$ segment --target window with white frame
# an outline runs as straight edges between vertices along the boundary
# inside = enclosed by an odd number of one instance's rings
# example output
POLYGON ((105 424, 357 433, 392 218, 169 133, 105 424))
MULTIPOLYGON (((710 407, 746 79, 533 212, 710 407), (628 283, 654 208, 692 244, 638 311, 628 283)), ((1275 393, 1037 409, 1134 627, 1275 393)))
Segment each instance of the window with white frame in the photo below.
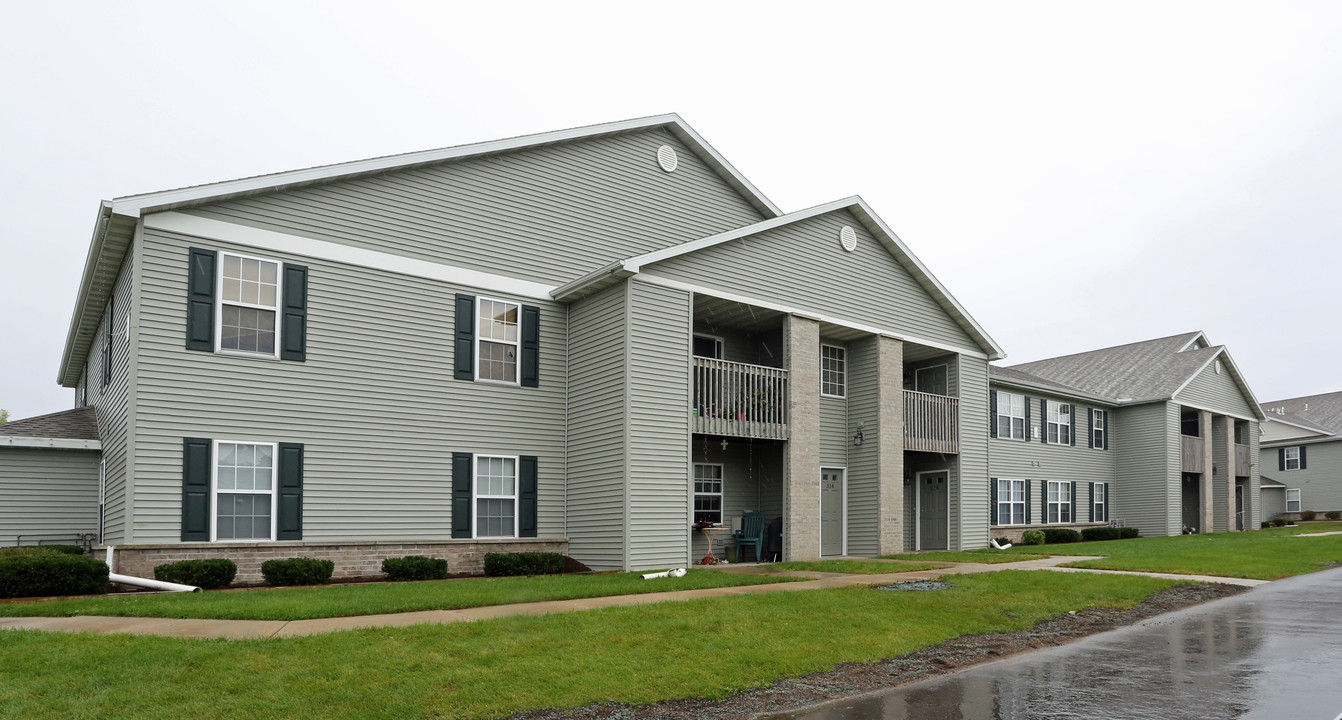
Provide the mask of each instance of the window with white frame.
POLYGON ((1025 525, 1025 480, 1005 479, 997 479, 997 501, 996 524, 1001 525, 1025 525))
POLYGON ((723 516, 723 464, 696 463, 694 467, 694 509, 693 518, 694 522, 709 522, 721 524, 723 516))
POLYGON ((512 456, 498 456, 478 455, 474 457, 476 462, 475 485, 476 520, 475 527, 476 537, 517 537, 517 458, 512 456))
POLYGON ((1091 409, 1091 416, 1092 447, 1102 450, 1105 446, 1105 436, 1107 432, 1106 419, 1106 415, 1105 411, 1098 409, 1091 409))
POLYGON ((1302 504, 1302 490, 1298 489, 1288 489, 1285 491, 1286 497, 1286 512, 1300 512, 1302 504))
POLYGON ((1065 481, 1047 481, 1047 523, 1068 523, 1073 522, 1072 501, 1072 483, 1065 481))
POLYGON ((1284 470, 1300 470, 1300 448, 1296 446, 1284 448, 1284 470))
POLYGON ((821 376, 822 384, 821 391, 822 395, 836 397, 846 397, 846 348, 830 345, 821 345, 821 376))
POLYGON ((274 444, 220 441, 216 443, 214 539, 219 540, 273 540, 274 522, 274 444))
POLYGON ((1054 444, 1071 445, 1072 416, 1072 408, 1071 404, 1053 403, 1048 403, 1047 432, 1047 443, 1054 444))
POLYGON ((279 262, 222 252, 218 347, 222 350, 276 355, 278 346, 277 316, 279 292, 279 262))
POLYGON ((1092 492, 1093 520, 1097 522, 1103 522, 1108 520, 1107 507, 1108 509, 1108 500, 1107 483, 1094 483, 1092 492))
POLYGON ((517 384, 519 347, 519 320, 520 304, 480 297, 477 304, 477 379, 517 384))
POLYGON ((997 392, 997 407, 998 437, 1016 439, 1026 439, 1027 431, 1025 419, 1026 398, 1022 395, 1004 392, 997 392))

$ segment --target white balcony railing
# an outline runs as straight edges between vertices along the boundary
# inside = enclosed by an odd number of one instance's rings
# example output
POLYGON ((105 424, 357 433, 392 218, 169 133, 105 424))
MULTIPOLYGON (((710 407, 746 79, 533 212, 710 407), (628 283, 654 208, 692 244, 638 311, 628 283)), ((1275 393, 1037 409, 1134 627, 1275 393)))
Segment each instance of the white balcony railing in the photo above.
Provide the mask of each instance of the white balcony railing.
POLYGON ((914 391, 904 390, 904 449, 914 451, 949 453, 958 453, 958 398, 914 391))
POLYGON ((693 357, 693 425, 695 433, 768 439, 787 439, 787 370, 777 368, 699 357, 693 357))

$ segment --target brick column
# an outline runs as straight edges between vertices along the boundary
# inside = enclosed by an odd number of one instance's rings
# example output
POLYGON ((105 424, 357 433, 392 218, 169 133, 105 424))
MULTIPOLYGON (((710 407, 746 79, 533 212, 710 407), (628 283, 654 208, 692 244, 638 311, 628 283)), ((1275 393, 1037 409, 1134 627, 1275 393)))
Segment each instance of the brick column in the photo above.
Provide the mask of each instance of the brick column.
POLYGON ((785 361, 788 372, 788 414, 789 436, 785 458, 783 551, 785 560, 817 560, 820 555, 820 473, 819 450, 820 349, 818 321, 791 314, 784 324, 784 345, 785 361))
POLYGON ((1238 531, 1235 525, 1236 515, 1235 491, 1237 470, 1235 460, 1235 448, 1234 435, 1235 417, 1224 416, 1224 433, 1225 457, 1218 458, 1218 466, 1224 468, 1226 491, 1227 532, 1233 532, 1238 531))
POLYGON ((878 553, 883 555, 905 551, 904 542, 903 469, 904 465, 903 426, 903 349, 901 340, 881 335, 877 340, 877 369, 878 421, 876 431, 878 466, 878 553))
POLYGON ((1214 531, 1214 505, 1213 492, 1214 486, 1213 469, 1214 461, 1212 423, 1212 413, 1204 410, 1199 412, 1199 433, 1203 443, 1203 471, 1201 475, 1200 491, 1199 495, 1201 507, 1199 533, 1210 533, 1214 531))

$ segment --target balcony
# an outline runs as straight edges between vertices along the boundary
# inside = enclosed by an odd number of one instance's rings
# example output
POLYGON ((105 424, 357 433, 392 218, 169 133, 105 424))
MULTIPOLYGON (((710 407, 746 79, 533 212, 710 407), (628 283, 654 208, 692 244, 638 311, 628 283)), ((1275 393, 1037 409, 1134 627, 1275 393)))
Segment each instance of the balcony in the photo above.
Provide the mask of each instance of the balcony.
POLYGON ((1250 475, 1251 469, 1250 448, 1248 445, 1236 443, 1234 446, 1235 454, 1235 476, 1246 476, 1250 475))
POLYGON ((1200 437, 1181 435, 1182 472, 1193 473, 1205 473, 1204 440, 1200 437))
POLYGON ((958 453, 958 398, 906 390, 903 392, 904 412, 904 450, 944 453, 958 453))
POLYGON ((702 357, 693 357, 692 429, 694 433, 779 440, 786 440, 788 436, 787 419, 787 370, 702 357))

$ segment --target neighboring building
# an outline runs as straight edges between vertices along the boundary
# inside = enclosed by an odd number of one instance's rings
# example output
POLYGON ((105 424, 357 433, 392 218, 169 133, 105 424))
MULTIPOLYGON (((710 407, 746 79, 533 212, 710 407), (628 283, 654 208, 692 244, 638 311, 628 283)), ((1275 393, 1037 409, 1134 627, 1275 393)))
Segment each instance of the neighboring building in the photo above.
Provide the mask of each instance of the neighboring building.
POLYGON ((1342 391, 1324 394, 1262 403, 1267 419, 1263 426, 1262 444, 1265 468, 1281 486, 1280 513, 1298 517, 1299 512, 1309 510, 1321 513, 1334 510, 1342 510, 1342 391))
POLYGON ((96 541, 99 516, 100 445, 97 421, 93 408, 81 408, 0 424, 0 545, 77 544, 96 541))
POLYGON ((856 197, 785 215, 675 115, 329 166, 106 201, 100 209, 57 380, 97 411, 105 465, 100 540, 118 547, 118 572, 151 573, 151 559, 232 556, 250 580, 263 557, 310 554, 336 559, 338 575, 373 575, 380 557, 424 553, 448 558, 454 571, 475 571, 488 550, 562 550, 595 569, 640 569, 686 564, 749 509, 784 518, 784 556, 794 559, 896 552, 912 546, 959 549, 987 544, 987 363, 1002 351, 874 212, 856 197), (692 532, 695 521, 723 523, 724 529, 692 532))
POLYGON ((1143 535, 1176 535, 1188 528, 1202 532, 1256 528, 1262 513, 1259 504, 1258 427, 1263 415, 1225 347, 1211 347, 1200 331, 990 370, 990 489, 996 505, 991 535, 1018 538, 1022 530, 1035 527, 1080 527, 1114 521, 1139 528, 1143 535))

